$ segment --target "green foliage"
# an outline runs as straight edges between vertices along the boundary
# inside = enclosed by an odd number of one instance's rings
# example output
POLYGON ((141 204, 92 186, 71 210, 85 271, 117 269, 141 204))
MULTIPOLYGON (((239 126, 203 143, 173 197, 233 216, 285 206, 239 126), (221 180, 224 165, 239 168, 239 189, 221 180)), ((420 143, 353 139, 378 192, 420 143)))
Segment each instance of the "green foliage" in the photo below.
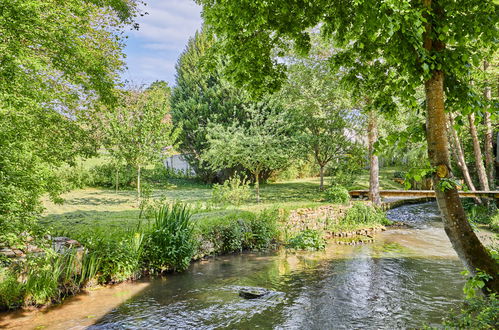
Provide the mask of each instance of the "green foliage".
POLYGON ((61 301, 66 296, 74 294, 80 290, 86 283, 96 275, 97 269, 97 264, 92 256, 84 252, 78 253, 72 249, 59 254, 50 249, 46 249, 44 255, 37 256, 29 255, 27 259, 19 262, 9 268, 2 269, 0 273, 0 310, 5 309, 11 309, 23 306, 39 306, 61 301))
MULTIPOLYGON (((468 279, 464 287, 463 286, 463 291, 465 294, 467 299, 475 298, 477 290, 481 290, 485 285, 485 283, 491 279, 492 279, 491 275, 485 273, 485 272, 481 271, 477 271, 477 273, 473 276, 469 278, 468 279)), ((469 272, 465 270, 461 274, 465 276, 469 276, 469 272)))
POLYGON ((118 177, 118 186, 122 188, 125 187, 130 187, 135 184, 136 170, 130 165, 126 165, 122 164, 118 165, 114 163, 105 163, 107 164, 98 165, 90 169, 90 177, 87 183, 89 187, 90 186, 99 187, 114 188, 116 185, 116 177, 118 177))
POLYGON ((226 81, 220 71, 225 64, 216 50, 214 39, 209 33, 204 30, 196 33, 194 37, 189 40, 186 49, 179 58, 177 65, 176 85, 172 94, 172 117, 174 122, 184 128, 179 137, 179 149, 198 175, 206 181, 211 181, 216 175, 215 171, 204 165, 199 157, 206 149, 207 143, 207 122, 221 125, 225 127, 236 121, 244 121, 244 104, 249 102, 247 94, 234 87, 226 81))
POLYGON ((121 103, 116 108, 104 113, 100 126, 104 134, 104 144, 116 163, 119 164, 123 162, 137 170, 137 191, 140 198, 141 170, 154 161, 158 161, 172 153, 177 139, 180 133, 181 125, 173 125, 170 113, 170 89, 165 82, 155 82, 145 89, 131 89, 123 92, 121 103))
MULTIPOLYGON (((463 289, 466 296, 466 301, 458 313, 454 311, 444 319, 443 326, 446 328, 453 329, 457 328, 462 329, 496 329, 499 321, 498 313, 499 307, 499 300, 497 297, 496 293, 484 296, 477 296, 477 291, 482 289, 485 285, 485 282, 491 279, 491 276, 479 270, 473 277, 469 277, 463 289)), ((464 271, 461 273, 465 276, 469 276, 469 271, 464 271)))
POLYGON ((473 200, 467 199, 463 201, 463 205, 467 215, 469 221, 474 224, 478 224, 487 225, 491 231, 499 232, 499 210, 494 204, 488 205, 477 205, 473 200))
POLYGON ((442 191, 450 190, 452 189, 456 189, 459 184, 460 184, 459 180, 458 180, 454 178, 440 178, 439 182, 438 183, 438 189, 442 191))
POLYGON ((391 221, 387 219, 385 214, 382 210, 366 204, 362 203, 354 203, 352 207, 349 209, 347 211, 344 218, 340 220, 340 225, 346 226, 367 225, 390 225, 391 221))
POLYGON ((23 288, 22 284, 18 281, 16 273, 9 269, 5 268, 0 268, 0 311, 10 309, 14 309, 19 307, 23 305, 23 288))
POLYGON ((118 230, 87 230, 72 234, 73 237, 82 243, 88 251, 88 255, 84 260, 88 268, 85 272, 90 279, 92 274, 96 272, 98 283, 117 283, 131 278, 135 278, 139 275, 140 269, 140 263, 142 255, 142 243, 144 236, 143 229, 139 226, 132 230, 116 231, 118 230))
POLYGON ((331 162, 326 169, 326 173, 331 174, 331 185, 338 185, 346 187, 352 186, 358 177, 360 173, 362 173, 365 167, 366 161, 366 151, 364 147, 358 144, 351 146, 348 153, 342 157, 341 161, 337 162, 331 162))
POLYGON ((353 111, 349 109, 350 105, 345 89, 340 87, 338 79, 330 79, 332 72, 324 61, 312 57, 307 59, 297 59, 289 68, 288 82, 284 87, 282 93, 284 101, 294 116, 300 127, 299 141, 304 155, 312 154, 317 165, 323 168, 334 160, 338 162, 344 160, 354 143, 347 135, 347 132, 353 132, 357 127, 353 126, 360 121, 353 111))
POLYGON ((458 313, 454 313, 444 319, 443 326, 447 329, 475 329, 479 330, 492 329, 496 329, 499 321, 498 313, 499 307, 499 300, 496 294, 491 294, 491 295, 483 297, 468 299, 458 313))
POLYGON ((289 239, 287 243, 287 247, 295 249, 304 250, 320 250, 325 248, 326 243, 322 233, 318 230, 306 229, 295 236, 289 239))
POLYGON ((347 204, 350 200, 350 196, 347 189, 345 187, 341 186, 332 186, 324 191, 324 193, 326 201, 336 204, 347 204))
POLYGON ((152 272, 175 271, 181 271, 187 268, 195 252, 196 246, 193 234, 193 224, 191 220, 191 212, 185 204, 179 203, 168 205, 164 205, 157 211, 153 225, 147 233, 144 242, 144 247, 143 262, 146 268, 152 272))
POLYGON ((233 122, 228 128, 216 123, 211 125, 208 132, 208 148, 201 157, 214 169, 219 169, 240 166, 249 171, 255 179, 256 197, 259 202, 259 179, 264 170, 276 170, 286 167, 296 150, 295 128, 289 113, 283 110, 278 100, 274 97, 270 97, 264 100, 246 107, 248 119, 245 123, 233 122))
POLYGON ((241 178, 236 173, 232 177, 225 181, 222 185, 216 184, 213 185, 212 196, 212 202, 219 204, 228 204, 239 205, 244 202, 248 200, 251 196, 251 191, 248 182, 245 177, 241 178))
POLYGON ((91 116, 91 109, 97 108, 103 103, 110 105, 114 102, 114 86, 118 79, 117 72, 123 65, 121 47, 122 19, 128 19, 134 12, 135 4, 125 0, 97 1, 66 1, 59 3, 52 1, 24 0, 15 0, 0 3, 0 29, 2 33, 2 50, 0 54, 0 152, 0 221, 10 222, 31 217, 40 211, 40 197, 47 192, 55 199, 64 189, 55 169, 64 164, 72 164, 77 156, 87 156, 95 151, 95 143, 87 130, 81 124, 81 119, 91 116))
POLYGON ((272 210, 265 210, 257 215, 250 212, 234 212, 225 216, 208 219, 203 219, 199 226, 200 234, 203 240, 208 240, 214 245, 216 253, 229 253, 252 249, 260 250, 269 248, 275 245, 279 236, 279 232, 277 224, 280 217, 279 212, 276 208, 272 210))

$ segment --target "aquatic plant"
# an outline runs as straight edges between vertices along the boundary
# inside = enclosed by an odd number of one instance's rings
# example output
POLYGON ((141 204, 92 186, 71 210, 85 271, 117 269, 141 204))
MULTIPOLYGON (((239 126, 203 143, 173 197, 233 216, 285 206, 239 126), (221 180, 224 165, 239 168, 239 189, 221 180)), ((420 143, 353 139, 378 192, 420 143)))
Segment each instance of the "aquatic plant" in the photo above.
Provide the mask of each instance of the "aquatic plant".
POLYGON ((146 233, 144 238, 143 253, 142 261, 146 269, 152 272, 175 271, 181 271, 187 268, 196 250, 196 244, 193 233, 193 224, 191 220, 191 212, 185 203, 175 203, 173 204, 163 205, 156 213, 155 220, 151 227, 146 233))
POLYGON ((320 250, 325 248, 326 243, 322 233, 318 230, 306 229, 288 240, 287 247, 295 249, 304 250, 320 250))

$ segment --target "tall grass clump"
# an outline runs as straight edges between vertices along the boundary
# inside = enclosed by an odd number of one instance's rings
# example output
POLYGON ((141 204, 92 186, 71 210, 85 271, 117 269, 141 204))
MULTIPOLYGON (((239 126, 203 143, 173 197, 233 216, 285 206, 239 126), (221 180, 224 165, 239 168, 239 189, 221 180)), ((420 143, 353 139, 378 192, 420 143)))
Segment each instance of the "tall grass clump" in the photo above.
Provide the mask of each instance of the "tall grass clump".
POLYGON ((82 275, 83 281, 87 281, 92 278, 96 279, 98 283, 102 284, 107 283, 118 283, 130 279, 134 279, 140 276, 141 269, 142 247, 145 229, 139 224, 136 228, 132 228, 119 230, 105 230, 101 229, 87 230, 71 235, 78 240, 88 251, 83 261, 85 271, 82 275))
POLYGON ((143 263, 146 269, 154 273, 160 273, 166 271, 180 271, 184 270, 188 267, 193 256, 196 251, 196 244, 194 239, 193 226, 190 209, 184 203, 176 203, 162 206, 156 213, 154 222, 144 238, 143 263))
POLYGON ((75 294, 90 280, 96 275, 97 268, 92 260, 92 256, 83 251, 79 251, 69 249, 61 253, 57 253, 51 249, 47 249, 43 255, 31 255, 25 260, 14 264, 7 268, 3 268, 0 272, 0 310, 5 310, 17 308, 23 306, 40 306, 55 302, 60 302, 64 297, 75 294))
POLYGON ((354 203, 352 207, 348 209, 344 217, 337 223, 333 225, 331 229, 355 229, 370 226, 390 225, 392 222, 386 218, 386 214, 381 209, 362 203, 354 203))

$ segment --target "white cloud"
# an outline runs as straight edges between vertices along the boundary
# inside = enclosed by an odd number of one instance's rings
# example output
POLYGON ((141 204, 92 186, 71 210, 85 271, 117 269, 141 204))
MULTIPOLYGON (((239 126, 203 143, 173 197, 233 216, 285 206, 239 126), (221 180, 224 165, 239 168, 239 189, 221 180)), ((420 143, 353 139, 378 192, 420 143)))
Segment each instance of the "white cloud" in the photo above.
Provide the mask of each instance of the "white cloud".
POLYGON ((188 40, 195 32, 201 28, 200 6, 196 5, 193 0, 150 0, 142 9, 149 14, 138 18, 139 31, 130 31, 128 45, 126 49, 128 71, 123 75, 124 79, 135 80, 139 82, 159 80, 166 80, 173 84, 175 71, 174 67, 178 57, 185 47, 188 40))

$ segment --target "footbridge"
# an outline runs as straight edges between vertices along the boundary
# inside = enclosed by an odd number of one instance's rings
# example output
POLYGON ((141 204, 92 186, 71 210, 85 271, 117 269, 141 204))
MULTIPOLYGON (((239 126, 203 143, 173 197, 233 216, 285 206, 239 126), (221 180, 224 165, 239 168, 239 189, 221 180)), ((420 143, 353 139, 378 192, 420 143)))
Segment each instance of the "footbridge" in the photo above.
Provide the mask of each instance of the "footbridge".
MULTIPOLYGON (((436 197, 434 190, 380 190, 379 192, 381 197, 400 198, 432 198, 436 197)), ((499 191, 498 190, 494 191, 458 191, 460 197, 469 197, 488 198, 492 198, 499 199, 499 191)), ((349 192, 350 196, 360 198, 368 197, 369 193, 369 190, 353 190, 349 192)))

